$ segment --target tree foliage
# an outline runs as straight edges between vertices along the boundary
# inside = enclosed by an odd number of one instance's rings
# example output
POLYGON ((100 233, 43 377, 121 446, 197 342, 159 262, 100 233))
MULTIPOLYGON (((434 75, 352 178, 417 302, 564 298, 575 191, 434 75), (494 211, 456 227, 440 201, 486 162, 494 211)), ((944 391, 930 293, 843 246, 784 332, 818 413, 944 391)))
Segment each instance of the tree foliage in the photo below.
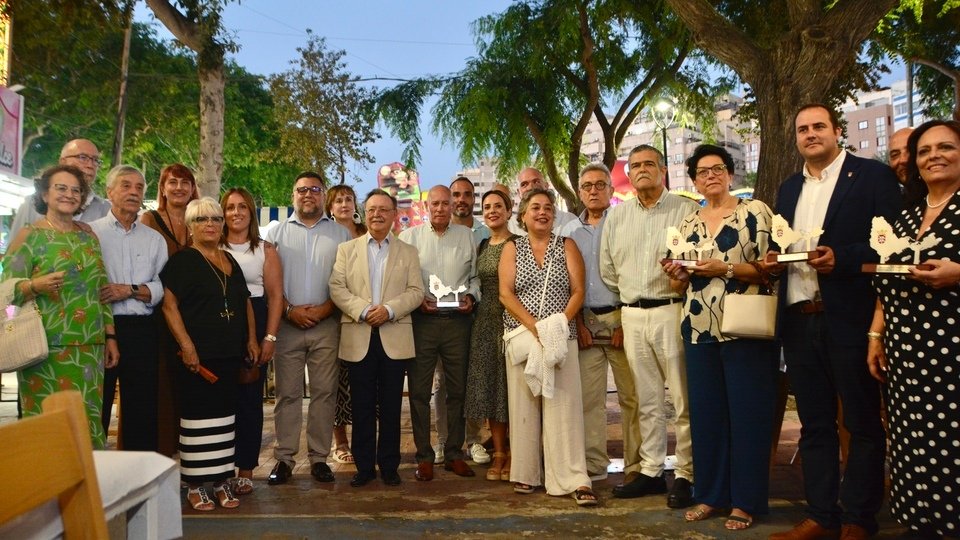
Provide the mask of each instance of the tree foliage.
POLYGON ((304 168, 329 171, 343 183, 347 181, 347 160, 369 163, 374 161, 365 146, 376 140, 375 121, 370 103, 373 92, 360 87, 355 76, 349 73, 343 60, 346 51, 328 49, 325 40, 311 33, 305 46, 297 49, 301 56, 291 62, 292 69, 270 77, 270 87, 274 101, 274 117, 279 127, 279 153, 304 168))
POLYGON ((897 0, 835 0, 828 2, 809 0, 731 0, 718 3, 707 0, 665 0, 697 37, 697 45, 734 70, 743 82, 749 84, 763 143, 760 150, 756 197, 772 203, 780 182, 789 174, 799 169, 801 161, 794 145, 793 113, 803 104, 813 102, 837 104, 854 91, 875 84, 877 73, 858 57, 864 42, 884 15, 897 6, 897 0))
POLYGON ((662 93, 683 94, 690 108, 710 109, 712 88, 707 82, 705 71, 686 62, 691 51, 689 34, 659 1, 639 3, 620 0, 581 1, 573 0, 533 0, 516 3, 503 12, 479 19, 475 24, 478 52, 461 71, 449 77, 430 77, 406 83, 380 93, 377 110, 394 134, 409 144, 404 157, 409 162, 419 158, 419 112, 431 93, 440 93, 433 111, 433 128, 444 140, 456 142, 465 164, 496 155, 500 176, 507 176, 536 161, 571 208, 580 206, 576 196, 577 173, 581 163, 580 147, 589 121, 596 117, 605 143, 604 163, 612 167, 626 130, 643 108, 662 93))
POLYGON ((874 47, 871 51, 875 59, 881 56, 898 56, 907 62, 911 62, 920 66, 916 71, 916 86, 925 98, 928 117, 950 117, 960 120, 960 0, 902 0, 899 8, 889 13, 878 26, 873 38, 874 47))

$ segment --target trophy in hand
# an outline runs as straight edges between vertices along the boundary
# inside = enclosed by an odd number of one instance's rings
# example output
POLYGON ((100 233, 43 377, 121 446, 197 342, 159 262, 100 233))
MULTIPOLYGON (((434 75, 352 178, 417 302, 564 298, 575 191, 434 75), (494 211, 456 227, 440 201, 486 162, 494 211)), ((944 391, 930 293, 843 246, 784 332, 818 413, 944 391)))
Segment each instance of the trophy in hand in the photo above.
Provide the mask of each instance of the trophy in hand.
POLYGON ((862 265, 862 271, 866 273, 899 274, 909 274, 912 267, 916 267, 923 270, 931 270, 933 266, 919 264, 921 251, 935 246, 940 243, 941 239, 931 234, 918 241, 914 241, 907 237, 899 237, 894 233, 891 225, 882 217, 873 217, 870 235, 870 247, 880 255, 880 264, 866 263, 862 265), (912 264, 886 264, 889 257, 908 248, 912 250, 914 255, 912 264))
POLYGON ((816 250, 812 249, 812 240, 823 234, 824 230, 820 228, 809 231, 794 231, 785 218, 776 213, 772 218, 771 227, 771 240, 780 247, 781 253, 772 253, 767 255, 766 262, 771 263, 783 263, 804 262, 816 258, 818 254, 816 250), (789 246, 801 240, 805 240, 805 251, 791 253, 787 253, 789 246))
POLYGON ((443 283, 438 276, 431 274, 429 278, 429 289, 431 293, 437 299, 436 306, 439 309, 460 308, 460 303, 459 295, 467 290, 466 285, 461 285, 456 289, 451 288, 443 283), (454 300, 443 301, 440 299, 453 294, 454 300))
POLYGON ((671 256, 662 260, 660 264, 676 263, 686 268, 698 265, 702 260, 703 252, 715 249, 716 245, 713 239, 708 239, 698 244, 685 240, 681 232, 675 227, 670 226, 666 232, 666 245, 668 252, 671 256), (680 256, 691 251, 695 252, 697 256, 696 260, 683 258, 680 256))

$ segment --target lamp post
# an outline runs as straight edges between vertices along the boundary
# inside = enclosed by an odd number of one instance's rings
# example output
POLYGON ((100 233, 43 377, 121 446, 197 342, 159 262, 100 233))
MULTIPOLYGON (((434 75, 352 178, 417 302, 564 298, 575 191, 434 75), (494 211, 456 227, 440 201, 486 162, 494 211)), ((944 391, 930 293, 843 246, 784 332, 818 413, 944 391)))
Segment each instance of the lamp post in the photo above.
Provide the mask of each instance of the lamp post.
POLYGON ((670 189, 668 151, 667 142, 667 130, 673 124, 676 114, 676 109, 672 99, 662 98, 653 106, 652 115, 655 123, 661 129, 662 137, 664 162, 667 168, 665 176, 665 186, 668 191, 670 189))

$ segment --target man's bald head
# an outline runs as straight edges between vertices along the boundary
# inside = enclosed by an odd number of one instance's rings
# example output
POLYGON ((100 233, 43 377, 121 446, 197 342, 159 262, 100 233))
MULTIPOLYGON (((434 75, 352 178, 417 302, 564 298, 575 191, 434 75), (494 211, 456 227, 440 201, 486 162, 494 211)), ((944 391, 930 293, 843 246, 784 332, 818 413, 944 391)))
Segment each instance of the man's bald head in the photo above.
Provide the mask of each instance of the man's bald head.
POLYGON ((915 130, 911 127, 906 127, 896 131, 890 137, 888 146, 889 150, 889 164, 894 170, 901 184, 905 184, 907 177, 907 165, 910 159, 907 143, 909 136, 915 130))
POLYGON ((66 143, 62 149, 60 155, 59 163, 63 165, 70 165, 78 168, 83 172, 84 180, 91 187, 96 177, 97 171, 101 163, 99 150, 94 143, 86 139, 75 139, 66 143))
POLYGON ((542 172, 533 167, 527 167, 520 171, 517 176, 518 194, 521 199, 526 193, 535 188, 541 188, 545 189, 548 187, 544 179, 542 172))
POLYGON ((430 218, 430 223, 436 231, 445 231, 449 225, 451 220, 452 202, 452 192, 445 186, 439 185, 429 189, 427 200, 427 207, 430 218))

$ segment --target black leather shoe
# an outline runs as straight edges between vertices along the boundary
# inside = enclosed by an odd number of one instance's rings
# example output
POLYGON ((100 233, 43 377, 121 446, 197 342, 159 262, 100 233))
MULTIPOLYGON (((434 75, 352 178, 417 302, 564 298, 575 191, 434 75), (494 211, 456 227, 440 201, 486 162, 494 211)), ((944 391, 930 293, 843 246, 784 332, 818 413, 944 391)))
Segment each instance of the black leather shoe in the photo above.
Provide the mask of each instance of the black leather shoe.
POLYGON ((353 487, 361 487, 365 485, 374 480, 376 476, 374 473, 366 472, 357 472, 353 477, 349 484, 353 487))
POLYGON ((268 485, 277 485, 286 483, 292 474, 292 470, 285 462, 279 461, 272 470, 268 477, 268 485))
POLYGON ((613 496, 616 498, 635 498, 649 495, 667 493, 666 484, 663 476, 655 477, 651 477, 641 473, 632 482, 618 486, 613 489, 613 496))
POLYGON ((381 478, 384 484, 390 486, 396 486, 401 484, 401 478, 397 471, 381 471, 381 478))
POLYGON ((693 504, 692 484, 686 478, 676 478, 667 496, 667 505, 669 508, 678 509, 689 507, 693 504))
POLYGON ((311 467, 311 474, 318 482, 334 482, 335 478, 331 470, 327 464, 322 462, 316 462, 311 467))

